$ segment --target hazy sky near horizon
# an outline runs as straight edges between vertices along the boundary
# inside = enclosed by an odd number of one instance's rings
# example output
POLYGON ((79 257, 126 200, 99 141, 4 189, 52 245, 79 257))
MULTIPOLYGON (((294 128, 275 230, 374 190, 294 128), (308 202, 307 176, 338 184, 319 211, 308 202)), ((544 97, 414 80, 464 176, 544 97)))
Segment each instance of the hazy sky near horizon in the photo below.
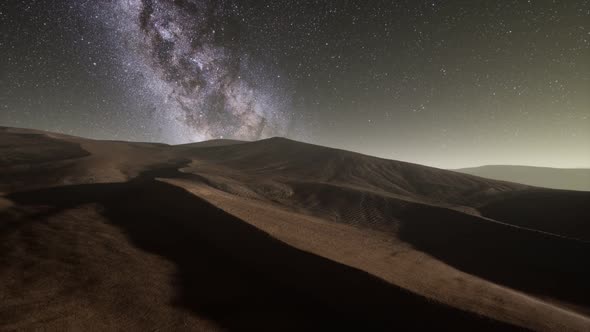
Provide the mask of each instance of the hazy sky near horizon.
POLYGON ((492 164, 528 165, 571 168, 590 167, 590 1, 544 0, 406 1, 335 1, 127 0, 10 0, 0 3, 2 34, 0 125, 36 128, 95 138, 181 143, 216 138, 258 139, 277 136, 444 168, 454 168, 492 164))

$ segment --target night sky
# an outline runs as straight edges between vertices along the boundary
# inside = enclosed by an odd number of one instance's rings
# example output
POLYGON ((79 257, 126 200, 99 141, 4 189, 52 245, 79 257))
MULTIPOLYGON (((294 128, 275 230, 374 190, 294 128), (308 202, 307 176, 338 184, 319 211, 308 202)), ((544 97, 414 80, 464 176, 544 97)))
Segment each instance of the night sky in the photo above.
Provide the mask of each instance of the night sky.
POLYGON ((557 0, 479 1, 370 1, 360 0, 306 1, 284 0, 263 1, 181 0, 25 0, 3 0, 0 7, 2 25, 1 64, 0 125, 42 129, 93 138, 178 143, 218 138, 257 139, 278 136, 390 158, 446 168, 496 164, 511 164, 565 167, 590 167, 590 1, 557 0))

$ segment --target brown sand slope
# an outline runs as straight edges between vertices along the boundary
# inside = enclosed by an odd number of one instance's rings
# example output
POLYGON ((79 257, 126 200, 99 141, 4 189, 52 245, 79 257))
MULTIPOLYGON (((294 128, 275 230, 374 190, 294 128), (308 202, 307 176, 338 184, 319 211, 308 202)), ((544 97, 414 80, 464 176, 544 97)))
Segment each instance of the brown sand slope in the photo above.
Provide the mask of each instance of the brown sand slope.
POLYGON ((21 129, 1 128, 0 133, 0 310, 0 329, 99 330, 311 330, 344 329, 370 330, 419 329, 505 330, 516 329, 585 331, 590 327, 588 293, 590 247, 587 222, 589 194, 535 188, 275 138, 256 142, 227 141, 176 146, 91 140, 21 129), (544 206, 534 209, 536 201, 544 206))

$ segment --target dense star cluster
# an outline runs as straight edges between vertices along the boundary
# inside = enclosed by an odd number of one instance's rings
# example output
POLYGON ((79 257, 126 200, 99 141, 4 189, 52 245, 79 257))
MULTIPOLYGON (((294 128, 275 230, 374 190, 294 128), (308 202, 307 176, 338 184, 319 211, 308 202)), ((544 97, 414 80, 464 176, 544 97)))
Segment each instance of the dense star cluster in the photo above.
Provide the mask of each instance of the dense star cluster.
POLYGON ((282 103, 280 92, 273 91, 272 81, 268 81, 248 56, 243 54, 237 39, 238 29, 231 29, 235 7, 223 1, 203 0, 199 1, 135 0, 119 0, 112 9, 124 14, 117 22, 121 23, 120 29, 124 31, 124 37, 133 51, 125 54, 133 61, 138 58, 149 77, 144 83, 153 93, 164 101, 158 108, 172 113, 200 139, 222 138, 257 139, 264 137, 286 135, 287 124, 289 120, 285 113, 288 106, 282 103))
POLYGON ((338 1, 136 0, 56 0, 4 1, 0 14, 3 25, 2 90, 0 124, 45 129, 92 137, 179 143, 222 137, 252 140, 277 135, 387 157, 443 167, 455 167, 499 163, 573 167, 590 166, 590 110, 590 1, 509 0, 505 1, 338 1))

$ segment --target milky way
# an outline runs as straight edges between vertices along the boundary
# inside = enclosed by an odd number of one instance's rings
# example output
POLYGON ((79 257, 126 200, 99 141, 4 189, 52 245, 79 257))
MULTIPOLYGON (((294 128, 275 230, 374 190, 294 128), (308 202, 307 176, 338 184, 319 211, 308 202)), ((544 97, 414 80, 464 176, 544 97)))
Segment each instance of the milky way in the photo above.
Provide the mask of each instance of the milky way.
POLYGON ((153 94, 159 112, 166 112, 188 129, 191 140, 218 138, 233 138, 251 140, 274 136, 285 136, 289 125, 289 112, 288 93, 278 90, 280 85, 238 46, 239 30, 234 28, 236 7, 223 1, 188 0, 178 1, 152 0, 119 0, 111 9, 124 14, 120 29, 129 46, 125 49, 127 62, 138 64, 134 69, 143 71, 144 83, 153 94))
POLYGON ((35 128, 94 138, 156 142, 175 144, 223 137, 249 140, 280 136, 389 158, 448 168, 496 164, 518 164, 558 167, 588 167, 590 163, 590 0, 569 1, 529 0, 481 1, 445 0, 266 0, 13 0, 0 2, 0 20, 3 24, 0 63, 0 125, 35 128))

